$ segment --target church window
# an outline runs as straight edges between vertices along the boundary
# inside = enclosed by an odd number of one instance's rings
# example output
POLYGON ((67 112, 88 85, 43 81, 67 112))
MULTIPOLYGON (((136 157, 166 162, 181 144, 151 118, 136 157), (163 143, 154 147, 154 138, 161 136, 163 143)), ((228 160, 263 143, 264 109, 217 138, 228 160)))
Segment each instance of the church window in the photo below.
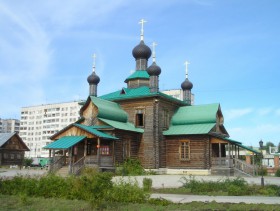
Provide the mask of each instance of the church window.
POLYGON ((189 160, 190 158, 190 142, 188 141, 180 141, 179 152, 180 156, 180 160, 189 160))
POLYGON ((169 114, 168 110, 163 110, 163 126, 164 128, 168 128, 169 126, 169 114))
POLYGON ((137 109, 136 111, 135 122, 135 126, 138 127, 144 127, 144 110, 142 109, 137 109))

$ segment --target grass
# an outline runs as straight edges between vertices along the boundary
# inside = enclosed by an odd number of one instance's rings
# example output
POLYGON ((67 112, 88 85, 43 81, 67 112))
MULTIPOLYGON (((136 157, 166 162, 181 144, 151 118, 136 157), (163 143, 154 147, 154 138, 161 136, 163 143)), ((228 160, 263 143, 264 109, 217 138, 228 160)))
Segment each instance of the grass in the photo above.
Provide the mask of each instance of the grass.
POLYGON ((49 199, 38 197, 32 197, 22 196, 0 195, 0 197, 1 211, 16 210, 30 210, 50 211, 57 210, 61 211, 72 210, 84 210, 84 211, 88 210, 92 210, 90 203, 85 201, 79 200, 71 200, 52 198, 47 198, 49 199))
POLYGON ((112 173, 101 173, 93 169, 85 169, 79 177, 72 176, 64 178, 51 174, 41 177, 30 177, 16 176, 8 180, 0 179, 0 210, 86 210, 167 210, 279 210, 279 205, 249 204, 239 203, 241 204, 218 203, 214 201, 209 203, 197 202, 182 204, 176 204, 164 199, 150 199, 150 192, 178 194, 216 195, 253 195, 280 196, 280 187, 275 185, 267 185, 263 188, 259 186, 248 184, 243 178, 225 179, 215 182, 197 181, 192 177, 182 177, 182 188, 171 188, 155 189, 151 190, 152 185, 152 181, 146 178, 143 184, 145 188, 140 188, 138 183, 131 181, 127 182, 121 179, 117 183, 112 183, 112 173))
MULTIPOLYGON (((152 189, 153 194, 154 193, 171 194, 178 194, 191 195, 193 194, 191 190, 183 187, 178 187, 180 188, 166 188, 152 189)), ((203 193, 197 193, 194 195, 203 195, 220 196, 228 196, 228 193, 223 191, 218 191, 214 192, 214 191, 212 192, 208 192, 207 194, 203 193)))
MULTIPOLYGON (((218 210, 260 210, 264 211, 269 210, 279 210, 279 205, 252 204, 246 204, 242 203, 238 204, 222 203, 218 203, 214 201, 209 203, 195 202, 183 204, 169 204, 165 206, 160 204, 142 203, 144 204, 132 203, 111 203, 102 208, 102 210, 113 210, 120 211, 124 210, 145 211, 153 211, 176 210, 218 210)), ((15 210, 16 211, 31 210, 50 211, 56 210, 59 211, 69 211, 73 210, 78 211, 86 211, 95 210, 92 206, 90 202, 82 200, 70 200, 54 198, 29 197, 23 196, 14 196, 0 195, 1 211, 15 210)))

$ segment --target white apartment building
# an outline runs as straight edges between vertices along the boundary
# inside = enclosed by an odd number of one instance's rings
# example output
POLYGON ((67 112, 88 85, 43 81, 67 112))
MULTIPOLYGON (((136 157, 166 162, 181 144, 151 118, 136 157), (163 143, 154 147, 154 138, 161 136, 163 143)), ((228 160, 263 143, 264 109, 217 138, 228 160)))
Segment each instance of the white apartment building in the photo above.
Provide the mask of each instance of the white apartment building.
POLYGON ((77 100, 73 102, 59 103, 51 104, 47 104, 35 106, 25 107, 21 108, 20 132, 19 134, 28 147, 29 147, 30 151, 25 154, 26 157, 49 157, 49 151, 42 148, 50 143, 49 137, 60 130, 79 119, 79 111, 81 106, 77 100))
MULTIPOLYGON (((161 92, 171 96, 177 99, 182 100, 183 100, 183 90, 181 89, 173 89, 171 90, 162 90, 161 92)), ((194 105, 194 94, 191 94, 191 105, 194 105)))
POLYGON ((20 128, 20 120, 16 119, 0 119, 0 133, 8 133, 19 132, 20 128))

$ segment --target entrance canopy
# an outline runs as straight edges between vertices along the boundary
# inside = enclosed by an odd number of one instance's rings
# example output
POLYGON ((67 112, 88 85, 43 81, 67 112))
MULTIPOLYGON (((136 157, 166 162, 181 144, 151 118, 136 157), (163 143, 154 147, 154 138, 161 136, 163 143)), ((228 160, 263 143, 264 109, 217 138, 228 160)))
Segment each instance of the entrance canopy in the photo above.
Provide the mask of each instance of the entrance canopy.
POLYGON ((56 141, 55 141, 44 147, 44 149, 67 149, 73 146, 86 138, 86 136, 65 136, 61 138, 56 141))
POLYGON ((228 141, 229 143, 230 141, 230 143, 242 148, 256 154, 260 154, 262 153, 252 148, 248 147, 244 145, 240 142, 230 139, 226 137, 225 137, 221 139, 228 141))

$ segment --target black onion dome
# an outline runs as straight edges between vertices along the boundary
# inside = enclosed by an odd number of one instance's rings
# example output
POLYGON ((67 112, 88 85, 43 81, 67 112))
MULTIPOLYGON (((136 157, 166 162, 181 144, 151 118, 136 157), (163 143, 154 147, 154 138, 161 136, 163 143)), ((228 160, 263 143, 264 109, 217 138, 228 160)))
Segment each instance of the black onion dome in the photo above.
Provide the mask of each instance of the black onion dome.
POLYGON ((87 80, 89 84, 93 84, 97 85, 100 81, 99 75, 98 77, 95 72, 92 72, 92 74, 88 76, 87 80))
POLYGON ((154 62, 153 61, 152 65, 147 68, 147 71, 150 76, 156 76, 160 75, 161 71, 161 68, 154 62))
POLYGON ((184 82, 181 84, 181 88, 184 90, 191 90, 193 88, 193 84, 186 78, 184 82))
POLYGON ((146 45, 145 44, 143 40, 141 40, 139 44, 135 47, 134 48, 132 52, 134 58, 137 59, 147 59, 147 61, 150 57, 152 53, 150 48, 146 45))

